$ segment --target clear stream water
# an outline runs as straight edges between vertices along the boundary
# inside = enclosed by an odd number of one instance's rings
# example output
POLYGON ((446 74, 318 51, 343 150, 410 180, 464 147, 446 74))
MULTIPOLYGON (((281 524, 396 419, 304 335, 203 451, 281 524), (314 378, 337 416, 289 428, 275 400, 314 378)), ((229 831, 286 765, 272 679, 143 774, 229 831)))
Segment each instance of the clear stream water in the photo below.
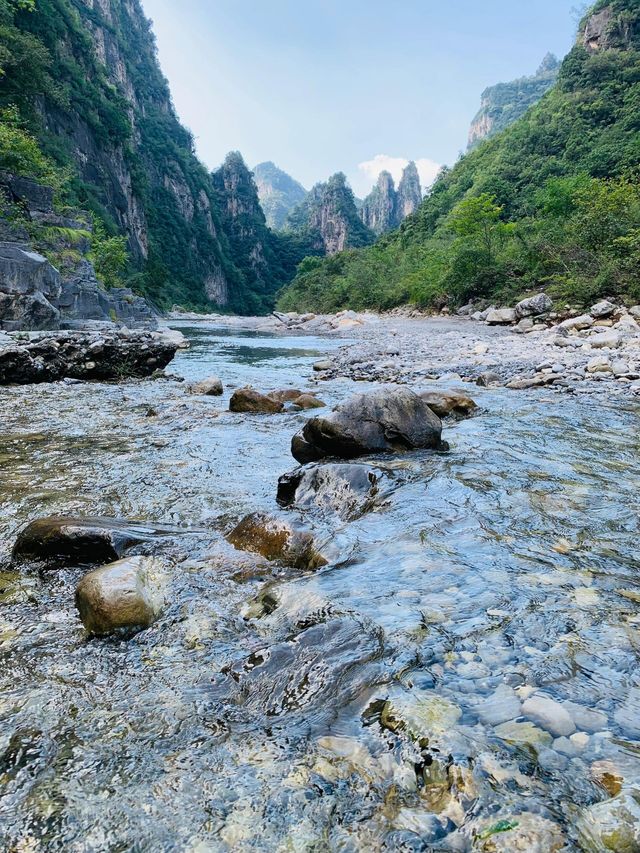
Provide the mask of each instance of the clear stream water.
POLYGON ((472 829, 534 813, 561 826, 568 850, 581 850, 575 828, 583 809, 607 797, 593 770, 607 761, 628 784, 640 781, 640 557, 638 551, 639 406, 616 402, 615 407, 566 397, 477 389, 478 416, 446 426, 449 454, 417 453, 372 460, 387 472, 386 498, 375 510, 349 523, 307 513, 306 521, 330 542, 339 559, 313 575, 283 568, 234 550, 222 537, 247 511, 274 510, 277 476, 295 467, 288 444, 307 414, 254 416, 225 413, 232 386, 316 388, 330 406, 362 386, 345 381, 313 384, 311 363, 342 342, 318 338, 279 337, 184 325, 193 347, 179 354, 170 369, 188 382, 160 381, 0 389, 0 849, 10 851, 155 851, 488 850, 472 829), (177 524, 186 532, 141 548, 161 558, 170 577, 170 604, 156 625, 130 639, 86 639, 72 600, 81 567, 45 575, 10 571, 7 558, 17 531, 30 519, 54 513, 102 515, 177 524), (530 726, 505 731, 494 691, 508 687, 525 696, 531 689, 599 711, 597 725, 567 743, 530 726), (223 399, 189 395, 187 383, 219 374, 227 387, 223 399), (261 610, 265 589, 272 605, 261 610))

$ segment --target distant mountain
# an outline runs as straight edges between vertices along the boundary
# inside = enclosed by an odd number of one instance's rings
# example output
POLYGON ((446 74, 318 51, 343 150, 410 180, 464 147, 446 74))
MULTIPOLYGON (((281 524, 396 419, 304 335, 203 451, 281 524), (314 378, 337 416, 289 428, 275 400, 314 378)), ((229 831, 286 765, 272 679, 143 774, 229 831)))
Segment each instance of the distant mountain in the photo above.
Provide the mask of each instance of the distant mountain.
POLYGON ((374 241, 376 235, 363 222, 358 213, 353 193, 343 173, 336 173, 325 183, 316 184, 301 203, 289 215, 286 225, 287 230, 295 234, 306 237, 315 251, 323 251, 328 256, 347 248, 356 248, 368 245, 374 241))
POLYGON ((482 93, 480 110, 473 119, 469 132, 468 147, 472 149, 483 140, 496 134, 515 122, 551 88, 557 79, 561 62, 549 52, 534 75, 520 78, 508 83, 500 83, 488 88, 482 93))
POLYGON ((268 161, 259 164, 254 168, 253 173, 260 202, 266 218, 267 225, 274 230, 282 230, 290 211, 306 198, 307 192, 302 185, 285 172, 277 167, 273 162, 268 161))
POLYGON ((389 172, 385 171, 381 172, 376 185, 370 194, 364 201, 360 210, 360 215, 364 223, 378 236, 398 227, 405 218, 417 210, 422 200, 422 194, 418 172, 415 164, 412 160, 405 168, 400 182, 396 191, 393 178, 389 172))

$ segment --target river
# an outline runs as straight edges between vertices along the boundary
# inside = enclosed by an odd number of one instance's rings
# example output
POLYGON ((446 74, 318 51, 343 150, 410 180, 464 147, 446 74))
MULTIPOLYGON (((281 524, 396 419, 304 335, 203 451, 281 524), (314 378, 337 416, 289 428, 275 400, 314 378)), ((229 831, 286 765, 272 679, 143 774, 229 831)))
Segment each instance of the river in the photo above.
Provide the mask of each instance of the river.
POLYGON ((289 441, 309 413, 242 415, 225 412, 233 386, 314 388, 329 406, 365 386, 345 380, 316 383, 310 365, 345 340, 284 336, 181 324, 192 343, 167 370, 187 379, 0 388, 0 843, 2 849, 21 851, 161 851, 482 850, 493 829, 472 841, 474 827, 506 828, 530 812, 559 829, 569 850, 580 850, 577 828, 582 810, 605 797, 597 771, 606 768, 629 784, 640 782, 640 612, 638 404, 477 388, 478 415, 445 427, 450 453, 419 452, 370 460, 385 472, 385 493, 375 510, 349 522, 306 513, 338 556, 315 574, 285 569, 234 550, 222 537, 246 512, 275 509, 277 477, 295 467, 289 441), (56 513, 141 519, 178 525, 184 532, 145 546, 164 561, 170 574, 170 605, 155 626, 128 639, 86 639, 74 607, 73 590, 84 570, 73 568, 46 575, 11 570, 7 559, 18 529, 33 518, 56 513), (594 712, 586 723, 555 736, 526 720, 518 703, 537 693, 594 712), (221 399, 189 394, 189 382, 220 375, 227 389, 221 399))

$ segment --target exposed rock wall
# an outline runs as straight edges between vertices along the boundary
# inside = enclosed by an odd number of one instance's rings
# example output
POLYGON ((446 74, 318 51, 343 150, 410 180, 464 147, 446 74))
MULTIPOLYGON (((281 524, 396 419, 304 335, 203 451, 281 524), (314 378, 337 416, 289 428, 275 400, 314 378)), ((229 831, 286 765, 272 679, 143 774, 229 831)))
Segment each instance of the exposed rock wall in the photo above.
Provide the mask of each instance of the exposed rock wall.
POLYGON ((255 181, 261 206, 264 212, 267 224, 271 228, 278 231, 284 228, 289 213, 299 204, 303 201, 307 194, 303 186, 286 173, 271 162, 264 162, 256 166, 253 171, 255 181))
POLYGON ((397 191, 393 179, 389 172, 385 171, 381 172, 376 185, 370 194, 364 201, 360 211, 360 215, 365 225, 378 235, 391 231, 398 227, 405 218, 415 212, 422 202, 422 193, 418 171, 415 163, 411 161, 404 169, 397 191))

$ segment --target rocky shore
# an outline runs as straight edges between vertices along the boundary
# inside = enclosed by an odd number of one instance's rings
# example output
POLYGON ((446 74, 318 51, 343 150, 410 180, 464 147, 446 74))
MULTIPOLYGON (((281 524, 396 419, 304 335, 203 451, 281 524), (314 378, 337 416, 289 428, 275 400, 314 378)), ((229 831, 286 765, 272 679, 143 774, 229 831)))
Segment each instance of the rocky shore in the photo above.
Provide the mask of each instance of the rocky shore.
POLYGON ((180 335, 115 328, 109 326, 101 331, 0 334, 0 385, 17 385, 65 380, 86 381, 118 380, 133 377, 145 377, 165 368, 173 359, 180 344, 180 335))
MULTIPOLYGON (((397 311, 387 315, 354 314, 344 332, 350 342, 315 365, 316 377, 325 380, 341 376, 356 380, 410 384, 437 379, 454 380, 519 390, 542 387, 568 393, 589 394, 604 392, 611 395, 635 396, 640 393, 640 307, 626 308, 604 300, 585 312, 566 316, 546 314, 521 318, 514 309, 494 309, 453 317, 445 315, 427 316, 417 312, 397 311)), ((291 318, 289 327, 301 331, 309 324, 298 318, 291 318)), ((315 318, 325 324, 327 318, 315 318)))

